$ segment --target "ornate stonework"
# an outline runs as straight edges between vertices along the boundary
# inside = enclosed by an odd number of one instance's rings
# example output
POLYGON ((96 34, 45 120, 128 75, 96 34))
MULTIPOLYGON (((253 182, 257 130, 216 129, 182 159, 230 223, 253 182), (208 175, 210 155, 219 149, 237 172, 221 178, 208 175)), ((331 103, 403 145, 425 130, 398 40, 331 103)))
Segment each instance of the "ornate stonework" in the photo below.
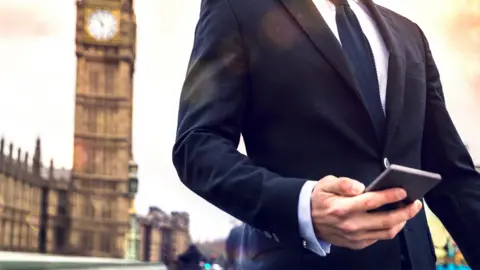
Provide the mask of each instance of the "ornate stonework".
POLYGON ((2 204, 2 211, 0 211, 0 250, 52 253, 64 253, 66 245, 66 236, 63 232, 67 231, 69 225, 66 207, 70 180, 70 171, 62 169, 55 169, 52 160, 49 167, 44 167, 41 163, 41 141, 37 139, 34 156, 31 160, 28 153, 23 153, 19 147, 14 157, 14 147, 12 143, 7 146, 5 140, 1 137, 0 142, 0 196, 2 204))
MULTIPOLYGON (((98 256, 123 257, 127 230, 121 238, 120 248, 116 249, 110 240, 115 238, 116 232, 105 228, 115 228, 115 222, 107 217, 117 217, 117 213, 113 213, 114 203, 104 203, 108 197, 114 202, 115 196, 108 196, 108 191, 91 189, 87 191, 80 188, 71 181, 71 170, 55 168, 52 160, 47 168, 41 164, 41 141, 37 140, 33 158, 27 153, 23 153, 11 144, 7 145, 4 139, 0 139, 0 250, 30 252, 84 256, 98 256), (94 218, 99 216, 104 218, 99 221, 94 218), (111 253, 103 252, 112 249, 111 253)), ((189 225, 189 217, 187 213, 181 212, 166 213, 157 207, 150 207, 148 215, 137 217, 140 231, 140 252, 141 260, 171 262, 190 245, 189 225)), ((128 213, 128 207, 124 210, 128 213)))
POLYGON ((121 257, 123 253, 124 239, 129 227, 129 200, 126 195, 128 186, 128 162, 131 157, 133 94, 133 77, 135 57, 136 25, 132 8, 125 9, 125 5, 132 7, 131 0, 85 0, 77 2, 76 52, 77 58, 77 75, 75 113, 74 154, 72 181, 77 193, 71 195, 72 209, 72 225, 69 245, 75 249, 87 251, 88 255, 106 257, 121 257), (95 14, 101 14, 101 25, 96 24, 95 14), (108 21, 114 28, 109 29, 108 21), (102 37, 107 32, 107 38, 102 37))
POLYGON ((137 218, 139 219, 142 243, 140 251, 140 256, 142 260, 149 261, 162 261, 168 265, 176 259, 178 255, 182 253, 187 249, 191 242, 189 231, 189 214, 182 212, 173 212, 169 215, 157 207, 150 207, 149 212, 146 216, 137 218))

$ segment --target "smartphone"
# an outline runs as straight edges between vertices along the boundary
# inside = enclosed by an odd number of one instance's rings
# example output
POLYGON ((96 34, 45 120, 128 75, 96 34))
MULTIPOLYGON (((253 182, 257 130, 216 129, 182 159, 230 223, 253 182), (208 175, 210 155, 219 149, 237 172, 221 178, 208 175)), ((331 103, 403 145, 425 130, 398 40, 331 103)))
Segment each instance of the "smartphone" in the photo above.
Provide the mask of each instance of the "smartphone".
POLYGON ((402 188, 407 192, 407 196, 403 203, 409 204, 424 197, 424 195, 434 187, 441 182, 442 178, 439 174, 393 164, 391 164, 366 188, 365 192, 378 191, 393 188, 402 188))

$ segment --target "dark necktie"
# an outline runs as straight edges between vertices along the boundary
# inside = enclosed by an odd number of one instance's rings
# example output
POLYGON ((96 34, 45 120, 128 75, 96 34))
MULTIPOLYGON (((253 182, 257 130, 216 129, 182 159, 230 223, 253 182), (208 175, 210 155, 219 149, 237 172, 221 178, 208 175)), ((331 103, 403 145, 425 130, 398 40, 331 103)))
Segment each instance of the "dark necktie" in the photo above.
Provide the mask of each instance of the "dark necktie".
POLYGON ((349 61, 363 97, 379 138, 383 142, 385 135, 385 131, 386 121, 381 102, 378 82, 376 68, 372 50, 356 16, 346 0, 332 0, 336 5, 336 20, 339 36, 343 50, 349 61))

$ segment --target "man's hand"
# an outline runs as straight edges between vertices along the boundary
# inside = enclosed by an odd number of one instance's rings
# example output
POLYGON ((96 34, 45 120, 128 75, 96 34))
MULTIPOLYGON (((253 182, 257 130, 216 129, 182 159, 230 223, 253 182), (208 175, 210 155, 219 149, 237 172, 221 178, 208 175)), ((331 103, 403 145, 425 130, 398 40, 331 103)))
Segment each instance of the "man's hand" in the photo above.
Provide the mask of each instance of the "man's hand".
POLYGON ((401 201, 406 198, 406 192, 402 189, 398 188, 375 192, 370 192, 364 193, 365 186, 361 183, 355 180, 347 178, 339 178, 332 176, 327 176, 320 180, 316 185, 311 195, 312 219, 313 225, 319 238, 333 245, 358 250, 369 246, 379 240, 393 239, 402 229, 408 220, 415 216, 422 207, 422 203, 418 201, 406 206, 390 211, 370 213, 366 211, 376 209, 384 205, 401 201))

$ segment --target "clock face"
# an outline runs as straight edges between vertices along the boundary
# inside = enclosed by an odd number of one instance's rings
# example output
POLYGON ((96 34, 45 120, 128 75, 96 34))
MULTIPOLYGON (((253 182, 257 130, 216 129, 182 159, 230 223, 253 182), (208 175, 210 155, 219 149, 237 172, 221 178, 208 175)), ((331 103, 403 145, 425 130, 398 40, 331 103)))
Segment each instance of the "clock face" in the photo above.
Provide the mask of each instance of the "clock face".
POLYGON ((93 37, 98 40, 104 41, 112 39, 118 31, 118 22, 114 15, 110 11, 106 10, 97 10, 91 14, 91 15, 88 19, 88 30, 93 37))

